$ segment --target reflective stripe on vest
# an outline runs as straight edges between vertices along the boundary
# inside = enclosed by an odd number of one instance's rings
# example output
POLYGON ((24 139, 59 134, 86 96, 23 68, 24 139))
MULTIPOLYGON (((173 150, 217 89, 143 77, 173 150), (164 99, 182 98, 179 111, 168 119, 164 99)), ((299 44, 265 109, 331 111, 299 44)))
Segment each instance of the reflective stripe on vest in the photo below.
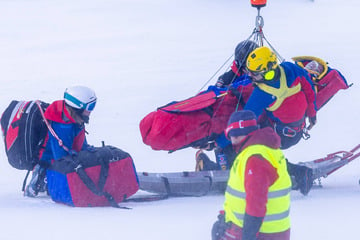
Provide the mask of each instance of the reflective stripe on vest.
MULTIPOLYGON (((289 210, 286 211, 282 213, 276 214, 274 214, 269 216, 265 216, 263 222, 267 222, 281 220, 288 217, 290 212, 289 210)), ((244 220, 245 214, 241 214, 235 213, 235 214, 237 218, 242 220, 242 221, 244 220)))
POLYGON ((252 155, 259 154, 271 164, 277 171, 279 177, 269 188, 267 205, 266 206, 266 212, 263 223, 260 229, 260 232, 265 233, 272 233, 285 231, 290 228, 290 221, 289 217, 290 203, 291 179, 287 172, 286 161, 280 149, 272 149, 263 145, 254 145, 246 148, 237 156, 231 169, 227 189, 225 193, 225 201, 224 205, 226 221, 230 221, 242 228, 245 214, 246 202, 246 195, 244 182, 245 180, 245 169, 247 161, 252 155))
POLYGON ((273 105, 267 108, 267 110, 272 111, 274 111, 278 109, 281 105, 285 99, 301 91, 301 84, 299 83, 295 86, 290 88, 287 86, 287 82, 286 77, 284 70, 281 66, 279 66, 280 72, 280 86, 279 88, 275 88, 268 85, 264 83, 258 83, 258 87, 263 91, 276 97, 276 99, 273 105))

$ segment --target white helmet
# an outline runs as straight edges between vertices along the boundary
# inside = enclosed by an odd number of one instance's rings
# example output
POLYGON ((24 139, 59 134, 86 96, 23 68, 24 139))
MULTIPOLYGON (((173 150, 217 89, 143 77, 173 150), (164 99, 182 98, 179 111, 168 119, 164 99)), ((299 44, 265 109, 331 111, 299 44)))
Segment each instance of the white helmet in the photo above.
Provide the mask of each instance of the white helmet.
POLYGON ((97 98, 94 91, 91 89, 87 87, 83 86, 74 86, 66 89, 64 93, 64 99, 66 104, 76 109, 89 111, 90 112, 94 110, 96 104, 97 98))

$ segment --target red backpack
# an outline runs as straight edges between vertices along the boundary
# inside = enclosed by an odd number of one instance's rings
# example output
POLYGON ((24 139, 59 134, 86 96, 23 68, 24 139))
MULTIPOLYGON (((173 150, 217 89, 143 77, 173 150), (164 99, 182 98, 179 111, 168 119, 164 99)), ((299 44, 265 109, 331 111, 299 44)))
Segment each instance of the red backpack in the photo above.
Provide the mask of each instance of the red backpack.
POLYGON ((46 136, 48 130, 41 115, 39 107, 45 110, 49 104, 39 101, 19 101, 13 100, 3 113, 1 117, 1 126, 4 139, 5 149, 10 165, 15 168, 21 170, 32 170, 35 165, 39 162, 39 150, 46 136))

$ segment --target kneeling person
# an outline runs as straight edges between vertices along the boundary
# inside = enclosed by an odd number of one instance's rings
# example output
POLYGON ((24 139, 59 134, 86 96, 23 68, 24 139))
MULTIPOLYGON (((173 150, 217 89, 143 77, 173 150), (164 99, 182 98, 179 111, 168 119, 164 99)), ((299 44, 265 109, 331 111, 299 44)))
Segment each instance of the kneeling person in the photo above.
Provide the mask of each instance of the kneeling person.
POLYGON ((85 135, 85 123, 89 123, 90 114, 94 109, 96 104, 97 98, 93 90, 84 86, 74 86, 66 89, 64 93, 64 99, 55 101, 48 106, 45 112, 45 117, 49 123, 50 127, 39 155, 40 164, 36 165, 33 171, 30 183, 26 188, 24 194, 25 196, 34 197, 40 192, 47 191, 46 182, 50 185, 53 183, 52 179, 45 180, 46 176, 46 169, 52 162, 70 154, 75 154, 90 147, 87 143, 85 135))

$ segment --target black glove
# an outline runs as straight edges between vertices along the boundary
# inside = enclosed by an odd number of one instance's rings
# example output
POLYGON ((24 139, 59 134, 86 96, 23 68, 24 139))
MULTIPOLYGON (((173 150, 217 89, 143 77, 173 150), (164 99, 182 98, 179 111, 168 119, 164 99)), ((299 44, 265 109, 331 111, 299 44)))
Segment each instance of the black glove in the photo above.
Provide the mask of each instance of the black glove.
POLYGON ((246 213, 245 213, 243 229, 242 238, 242 240, 257 240, 256 235, 258 232, 261 226, 263 221, 263 217, 258 217, 252 216, 246 213))
POLYGON ((228 91, 238 99, 241 106, 244 108, 244 107, 246 103, 245 103, 243 98, 242 97, 242 93, 231 85, 228 87, 228 91))
POLYGON ((218 216, 218 220, 213 224, 212 231, 212 240, 220 240, 221 238, 224 234, 226 230, 229 226, 225 221, 225 218, 224 213, 220 213, 218 216))
POLYGON ((87 151, 92 152, 93 152, 93 153, 97 151, 95 147, 91 145, 88 145, 86 149, 87 151))
POLYGON ((226 72, 219 77, 215 85, 220 88, 221 88, 228 85, 232 83, 237 76, 236 75, 232 70, 228 70, 230 71, 226 72))
POLYGON ((196 149, 200 149, 209 151, 213 150, 216 146, 216 143, 214 142, 206 142, 208 143, 194 144, 190 146, 196 149))
POLYGON ((228 89, 231 93, 233 95, 237 97, 237 99, 240 99, 241 95, 241 94, 237 89, 230 85, 228 89))
POLYGON ((77 153, 76 151, 72 149, 73 150, 69 150, 69 152, 68 152, 70 156, 75 157, 79 156, 78 155, 78 151, 77 153))
POLYGON ((221 75, 218 79, 215 85, 216 87, 220 88, 224 87, 224 83, 225 85, 223 78, 224 75, 221 75))

